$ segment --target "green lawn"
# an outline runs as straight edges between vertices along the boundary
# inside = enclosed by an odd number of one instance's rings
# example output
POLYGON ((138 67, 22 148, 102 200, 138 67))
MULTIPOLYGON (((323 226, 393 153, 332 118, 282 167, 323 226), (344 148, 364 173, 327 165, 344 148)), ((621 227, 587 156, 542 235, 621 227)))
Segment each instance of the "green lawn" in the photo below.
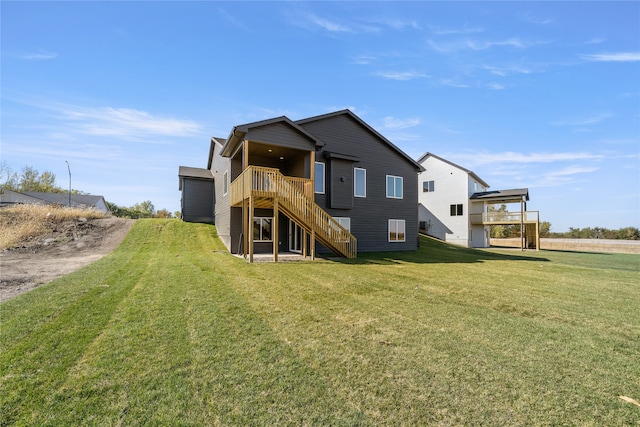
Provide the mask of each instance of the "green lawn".
POLYGON ((640 400, 640 259, 639 255, 465 250, 423 238, 418 252, 362 254, 355 260, 335 259, 301 263, 248 264, 224 251, 213 226, 183 223, 177 220, 139 220, 116 252, 79 271, 0 305, 1 332, 0 375, 0 425, 243 425, 412 425, 639 425, 640 407, 619 399, 621 395, 640 400))

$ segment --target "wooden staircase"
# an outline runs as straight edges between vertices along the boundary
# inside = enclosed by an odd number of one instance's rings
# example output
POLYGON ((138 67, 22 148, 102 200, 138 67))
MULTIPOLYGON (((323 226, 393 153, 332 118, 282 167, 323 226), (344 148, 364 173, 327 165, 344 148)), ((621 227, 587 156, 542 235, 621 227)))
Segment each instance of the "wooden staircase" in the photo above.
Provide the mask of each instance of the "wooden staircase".
POLYGON ((272 208, 277 211, 281 212, 312 236, 312 242, 315 238, 327 248, 338 255, 354 259, 357 255, 357 239, 344 228, 324 210, 314 202, 313 182, 308 179, 289 177, 282 175, 278 169, 254 166, 249 166, 232 183, 230 187, 231 206, 241 206, 243 201, 251 201, 250 206, 257 208, 272 208))

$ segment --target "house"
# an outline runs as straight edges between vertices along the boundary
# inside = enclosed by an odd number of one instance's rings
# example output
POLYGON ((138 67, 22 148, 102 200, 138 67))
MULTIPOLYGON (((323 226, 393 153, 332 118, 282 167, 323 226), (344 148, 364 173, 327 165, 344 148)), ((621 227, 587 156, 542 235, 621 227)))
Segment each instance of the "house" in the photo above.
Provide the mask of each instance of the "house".
MULTIPOLYGON (((213 215, 219 237, 232 253, 242 254, 251 262, 255 253, 270 253, 277 262, 278 254, 290 252, 313 256, 318 252, 332 252, 352 259, 358 252, 416 250, 418 242, 417 174, 421 169, 419 164, 348 109, 295 121, 284 116, 235 126, 226 139, 212 138, 207 168, 213 177, 213 215)), ((188 211, 192 202, 185 194, 183 185, 183 210, 188 211)))
POLYGON ((490 246, 490 226, 495 225, 520 225, 522 232, 521 238, 522 248, 539 248, 539 216, 537 211, 526 211, 526 203, 529 199, 528 189, 517 189, 489 191, 489 185, 473 172, 447 160, 428 152, 417 160, 424 169, 418 176, 419 193, 418 204, 420 227, 426 234, 451 243, 467 247, 482 248, 490 246), (518 212, 492 212, 490 208, 496 204, 513 204, 518 203, 520 208, 518 212))
POLYGON ((0 195, 0 205, 23 204, 49 204, 82 208, 91 208, 105 213, 109 212, 107 204, 103 196, 62 193, 30 192, 19 192, 3 189, 0 195))
POLYGON ((214 178, 212 172, 208 169, 180 166, 179 169, 179 189, 181 192, 181 217, 184 221, 191 222, 195 222, 214 223, 213 209, 215 201, 214 182, 214 178))

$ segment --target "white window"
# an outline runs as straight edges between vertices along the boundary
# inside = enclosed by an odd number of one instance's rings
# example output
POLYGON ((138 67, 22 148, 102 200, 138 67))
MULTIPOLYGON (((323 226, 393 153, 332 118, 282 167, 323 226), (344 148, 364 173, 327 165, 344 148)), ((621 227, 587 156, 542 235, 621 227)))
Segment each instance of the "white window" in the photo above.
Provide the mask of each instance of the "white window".
POLYGON ((315 164, 314 189, 315 193, 321 194, 325 194, 325 164, 320 162, 316 162, 315 164))
POLYGON ((333 217, 333 219, 337 221, 340 225, 348 231, 350 232, 350 218, 348 217, 333 217))
POLYGON ((461 204, 451 204, 450 207, 450 216, 462 216, 463 214, 463 205, 461 204))
POLYGON ((354 168, 354 197, 366 197, 366 169, 360 168, 354 168))
POLYGON ((432 180, 430 181, 423 181, 423 192, 434 192, 434 181, 432 180))
POLYGON ((253 241, 272 241, 272 217, 254 217, 253 222, 253 241))
POLYGON ((226 195, 228 192, 228 171, 225 171, 223 175, 223 195, 226 195))
POLYGON ((388 238, 389 242, 405 242, 405 220, 397 219, 388 219, 388 238))
POLYGON ((387 198, 394 198, 403 199, 403 178, 397 176, 387 175, 387 188, 386 192, 387 198))

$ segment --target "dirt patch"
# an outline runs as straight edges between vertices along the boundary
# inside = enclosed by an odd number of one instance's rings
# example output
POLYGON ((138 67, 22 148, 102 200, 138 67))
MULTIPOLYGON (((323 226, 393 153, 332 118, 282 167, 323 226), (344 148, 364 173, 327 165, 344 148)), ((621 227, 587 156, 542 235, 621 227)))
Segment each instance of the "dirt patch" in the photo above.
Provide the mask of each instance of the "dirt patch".
POLYGON ((85 220, 81 219, 66 221, 56 225, 54 229, 46 234, 35 237, 14 247, 3 250, 0 254, 0 302, 5 301, 76 270, 103 257, 112 251, 120 244, 131 228, 135 220, 112 217, 110 218, 85 220))

